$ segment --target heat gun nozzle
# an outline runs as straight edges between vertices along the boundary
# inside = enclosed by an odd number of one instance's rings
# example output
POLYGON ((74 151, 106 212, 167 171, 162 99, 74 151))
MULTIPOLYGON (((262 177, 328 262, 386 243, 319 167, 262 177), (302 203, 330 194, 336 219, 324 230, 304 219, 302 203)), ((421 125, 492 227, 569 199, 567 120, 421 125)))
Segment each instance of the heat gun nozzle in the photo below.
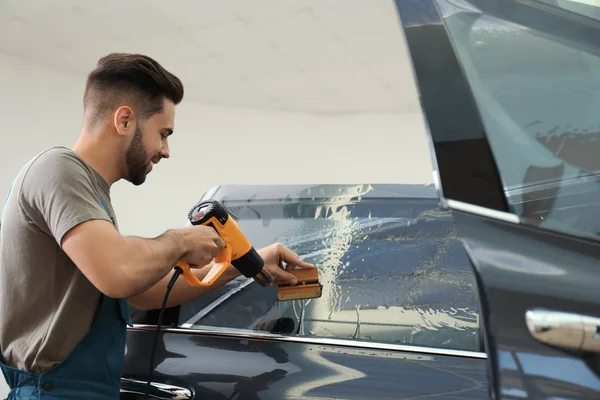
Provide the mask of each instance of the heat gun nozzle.
POLYGON ((273 282, 274 278, 270 273, 263 268, 260 272, 253 277, 256 282, 262 286, 265 287, 269 286, 273 282))

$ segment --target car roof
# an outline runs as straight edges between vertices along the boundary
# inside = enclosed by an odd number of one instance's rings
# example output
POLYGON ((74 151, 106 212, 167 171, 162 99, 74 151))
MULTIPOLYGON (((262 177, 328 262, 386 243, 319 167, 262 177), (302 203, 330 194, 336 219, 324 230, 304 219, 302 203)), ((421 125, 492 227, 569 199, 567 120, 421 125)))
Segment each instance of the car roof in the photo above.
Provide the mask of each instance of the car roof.
POLYGON ((238 184, 234 185, 222 185, 214 187, 205 193, 203 199, 212 199, 224 201, 273 200, 284 199, 288 201, 292 200, 342 198, 396 198, 408 199, 413 198, 424 199, 434 199, 439 198, 438 192, 433 184, 306 184, 289 184, 285 185, 267 184, 250 185, 246 184, 238 184))

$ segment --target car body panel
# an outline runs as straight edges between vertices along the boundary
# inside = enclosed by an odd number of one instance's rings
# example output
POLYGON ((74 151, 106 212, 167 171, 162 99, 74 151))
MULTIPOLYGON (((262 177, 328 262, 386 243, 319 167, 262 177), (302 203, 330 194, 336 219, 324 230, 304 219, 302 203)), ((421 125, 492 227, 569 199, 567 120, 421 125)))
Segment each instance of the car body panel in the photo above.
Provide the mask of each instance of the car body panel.
POLYGON ((526 315, 529 310, 542 309, 594 316, 598 314, 598 287, 597 274, 600 245, 596 242, 573 239, 564 235, 532 229, 526 226, 456 211, 457 224, 480 277, 489 313, 484 319, 488 330, 489 360, 497 374, 490 384, 494 386, 500 398, 597 398, 600 392, 600 369, 594 355, 585 356, 575 351, 571 352, 539 342, 530 333, 527 326, 526 315))
MULTIPOLYGON (((374 349, 328 344, 290 342, 285 340, 237 337, 232 332, 218 336, 208 332, 198 333, 183 330, 165 333, 157 354, 153 381, 192 389, 196 398, 203 399, 392 399, 428 396, 452 399, 487 399, 487 391, 484 359, 436 355, 407 351, 374 349)), ((149 330, 131 329, 128 334, 126 357, 128 361, 124 373, 127 378, 145 380, 154 331, 151 326, 149 330)))

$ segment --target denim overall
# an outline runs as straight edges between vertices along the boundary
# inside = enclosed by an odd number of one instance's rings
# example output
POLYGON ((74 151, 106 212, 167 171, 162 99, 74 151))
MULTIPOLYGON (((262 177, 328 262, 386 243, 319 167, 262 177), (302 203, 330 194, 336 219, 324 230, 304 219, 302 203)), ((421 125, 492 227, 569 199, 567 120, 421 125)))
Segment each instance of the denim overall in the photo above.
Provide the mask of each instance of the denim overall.
MULTIPOLYGON (((132 322, 129 316, 127 299, 113 299, 101 293, 101 308, 90 330, 78 344, 68 357, 49 371, 38 374, 16 369, 0 362, 0 366, 7 383, 11 389, 7 399, 119 399, 120 393, 120 380, 123 368, 126 339, 126 324, 132 326, 132 322)), ((101 201, 110 219, 114 222, 101 196, 101 201)))

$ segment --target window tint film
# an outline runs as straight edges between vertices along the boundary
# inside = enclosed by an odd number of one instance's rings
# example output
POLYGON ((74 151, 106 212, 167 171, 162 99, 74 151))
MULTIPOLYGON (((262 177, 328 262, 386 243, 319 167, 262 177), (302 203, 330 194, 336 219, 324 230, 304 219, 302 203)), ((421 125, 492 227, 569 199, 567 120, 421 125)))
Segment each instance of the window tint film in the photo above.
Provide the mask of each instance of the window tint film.
POLYGON ((478 106, 492 151, 499 170, 511 212, 520 216, 528 223, 570 233, 595 237, 600 233, 600 99, 600 28, 598 9, 592 2, 576 1, 545 1, 534 7, 524 2, 501 2, 494 5, 483 1, 437 0, 453 45, 478 106))
POLYGON ((600 22, 600 1, 596 0, 540 0, 542 3, 570 11, 585 17, 594 19, 600 22))
POLYGON ((263 288, 244 278, 231 282, 229 288, 210 304, 187 304, 182 310, 181 326, 248 329, 282 334, 379 342, 474 351, 480 351, 479 316, 474 278, 469 260, 454 227, 451 215, 438 209, 438 197, 435 188, 413 185, 386 185, 382 187, 364 186, 326 186, 326 197, 319 193, 319 188, 308 189, 296 198, 283 198, 276 200, 227 201, 223 202, 236 217, 239 225, 257 249, 275 242, 285 244, 307 261, 317 265, 324 294, 318 299, 278 302, 276 288, 263 288))

